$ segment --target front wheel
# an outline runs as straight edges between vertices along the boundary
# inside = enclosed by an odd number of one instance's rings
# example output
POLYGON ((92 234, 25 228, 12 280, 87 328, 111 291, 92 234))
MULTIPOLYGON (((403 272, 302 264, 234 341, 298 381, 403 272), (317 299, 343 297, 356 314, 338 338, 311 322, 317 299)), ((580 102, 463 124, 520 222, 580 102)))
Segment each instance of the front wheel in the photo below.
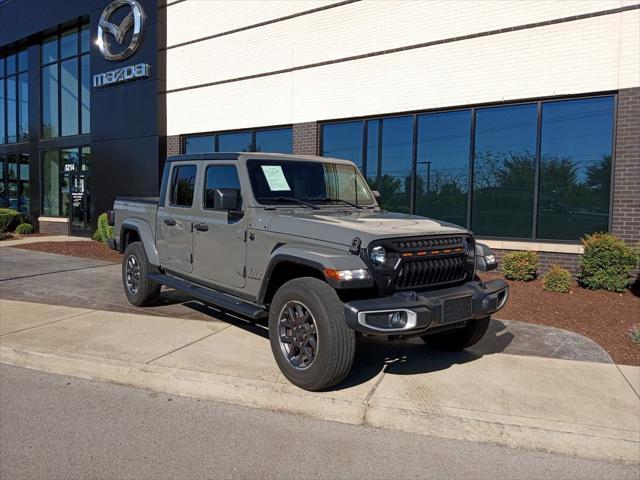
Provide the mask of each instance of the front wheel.
POLYGON ((343 305, 334 289, 321 280, 309 276, 289 281, 278 289, 270 306, 269 319, 269 333, 271 348, 277 364, 285 377, 292 383, 305 390, 314 391, 330 387, 342 381, 351 369, 355 354, 355 333, 347 327, 344 315, 343 305))
POLYGON ((468 320, 465 326, 461 328, 430 335, 425 335, 421 337, 426 344, 433 347, 448 350, 461 350, 472 346, 479 342, 485 334, 488 328, 490 321, 490 317, 488 316, 477 320, 468 320))
POLYGON ((160 294, 161 285, 148 279, 147 273, 158 273, 158 268, 149 263, 143 246, 141 242, 132 242, 127 247, 124 253, 122 267, 122 280, 125 293, 130 303, 136 306, 150 305, 160 294))

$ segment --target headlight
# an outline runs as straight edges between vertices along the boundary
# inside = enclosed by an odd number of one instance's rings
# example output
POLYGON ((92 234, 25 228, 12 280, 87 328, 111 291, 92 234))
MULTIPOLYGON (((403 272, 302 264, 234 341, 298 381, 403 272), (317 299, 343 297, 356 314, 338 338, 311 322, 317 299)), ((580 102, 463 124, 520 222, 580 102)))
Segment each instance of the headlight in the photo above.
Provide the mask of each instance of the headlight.
POLYGON ((324 269, 325 277, 338 281, 365 280, 370 278, 369 272, 365 269, 349 270, 344 270, 324 269))
POLYGON ((386 258, 386 252, 383 246, 377 246, 372 249, 370 254, 370 258, 373 265, 376 266, 380 265, 385 262, 386 258))

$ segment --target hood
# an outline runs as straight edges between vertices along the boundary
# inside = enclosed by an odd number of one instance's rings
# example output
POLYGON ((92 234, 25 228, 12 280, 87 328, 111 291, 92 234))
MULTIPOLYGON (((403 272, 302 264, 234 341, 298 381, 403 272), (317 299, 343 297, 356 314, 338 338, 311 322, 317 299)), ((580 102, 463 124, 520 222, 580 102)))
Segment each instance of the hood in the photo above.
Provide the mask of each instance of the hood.
POLYGON ((291 235, 346 245, 350 245, 354 237, 359 237, 364 247, 374 239, 410 236, 422 236, 444 234, 458 234, 468 232, 460 226, 415 215, 369 210, 333 210, 323 209, 321 210, 299 212, 293 211, 286 214, 275 215, 269 222, 268 230, 277 233, 291 235))

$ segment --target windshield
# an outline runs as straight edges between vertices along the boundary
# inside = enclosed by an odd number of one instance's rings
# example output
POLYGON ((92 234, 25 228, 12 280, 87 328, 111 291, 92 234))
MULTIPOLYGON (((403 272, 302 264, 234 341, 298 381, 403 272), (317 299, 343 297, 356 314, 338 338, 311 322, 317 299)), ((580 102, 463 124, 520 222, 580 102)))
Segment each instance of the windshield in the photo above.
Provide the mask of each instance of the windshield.
POLYGON ((366 182, 356 167, 352 165, 327 162, 319 162, 276 160, 254 160, 247 160, 248 171, 255 198, 262 204, 277 204, 285 202, 289 199, 295 199, 316 204, 337 204, 372 207, 376 205, 372 194, 366 182))

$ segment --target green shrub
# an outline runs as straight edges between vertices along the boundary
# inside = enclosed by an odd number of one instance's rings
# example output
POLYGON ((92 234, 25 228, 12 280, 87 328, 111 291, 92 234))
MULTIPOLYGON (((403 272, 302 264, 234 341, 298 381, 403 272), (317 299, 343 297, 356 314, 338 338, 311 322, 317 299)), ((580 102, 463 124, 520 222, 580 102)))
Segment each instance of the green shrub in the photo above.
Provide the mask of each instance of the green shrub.
POLYGON ((536 252, 522 251, 517 251, 505 255, 502 260, 502 271, 507 279, 521 281, 532 281, 536 276, 536 272, 538 264, 538 256, 536 252))
POLYGON ((93 239, 98 241, 105 242, 114 237, 113 227, 108 224, 108 217, 106 213, 101 213, 98 218, 98 224, 97 229, 94 234, 93 239))
POLYGON ((21 223, 22 215, 18 211, 11 209, 4 208, 0 208, 0 232, 5 232, 12 231, 17 225, 21 223))
POLYGON ((18 234, 29 234, 33 233, 33 225, 32 225, 28 223, 21 223, 16 227, 15 232, 18 234))
POLYGON ((550 269, 543 275, 543 290, 562 293, 570 293, 572 279, 569 271, 556 265, 551 265, 550 269))
POLYGON ((581 284, 590 289, 603 289, 618 292, 624 291, 628 287, 630 274, 638 262, 638 254, 622 240, 609 233, 596 233, 583 238, 584 253, 581 260, 579 278, 581 284))

